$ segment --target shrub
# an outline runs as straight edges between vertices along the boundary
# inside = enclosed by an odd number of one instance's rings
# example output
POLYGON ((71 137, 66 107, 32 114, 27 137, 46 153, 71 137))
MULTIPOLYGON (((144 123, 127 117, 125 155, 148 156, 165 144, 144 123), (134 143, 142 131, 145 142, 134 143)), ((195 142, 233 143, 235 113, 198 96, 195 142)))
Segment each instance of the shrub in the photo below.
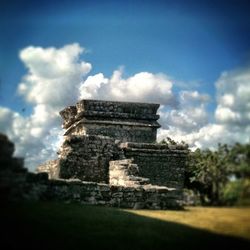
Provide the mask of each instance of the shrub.
POLYGON ((222 193, 224 203, 227 205, 250 205, 250 179, 241 179, 233 181, 227 183, 223 191, 223 195, 222 193))

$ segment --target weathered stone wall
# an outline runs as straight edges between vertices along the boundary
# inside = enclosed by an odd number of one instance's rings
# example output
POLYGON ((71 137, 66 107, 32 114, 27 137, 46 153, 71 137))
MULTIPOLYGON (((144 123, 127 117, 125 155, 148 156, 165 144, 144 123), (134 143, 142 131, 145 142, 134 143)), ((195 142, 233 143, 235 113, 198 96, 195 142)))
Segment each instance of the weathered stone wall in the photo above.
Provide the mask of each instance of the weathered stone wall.
POLYGON ((125 208, 140 209, 180 209, 182 206, 182 194, 178 191, 164 187, 148 185, 129 187, 104 184, 93 182, 86 182, 75 179, 71 179, 67 180, 63 179, 57 179, 49 180, 47 175, 43 173, 36 174, 32 173, 22 174, 22 178, 14 179, 8 189, 8 200, 13 201, 17 200, 48 201, 77 202, 83 204, 125 208))
POLYGON ((86 181, 92 181, 102 183, 109 183, 109 161, 120 158, 119 152, 114 139, 109 137, 89 135, 85 135, 79 136, 68 136, 61 147, 59 153, 59 177, 64 179, 75 178, 86 181))
POLYGON ((119 186, 95 183, 91 182, 82 182, 78 180, 69 180, 68 182, 64 180, 50 180, 46 194, 47 195, 42 194, 46 199, 66 201, 76 201, 85 204, 100 205, 124 208, 143 209, 176 209, 181 208, 182 202, 182 197, 180 191, 174 190, 164 187, 147 185, 132 187, 119 186))
POLYGON ((72 178, 77 178, 86 181, 92 181, 120 185, 136 183, 142 177, 150 179, 150 183, 156 185, 161 185, 176 188, 183 188, 184 182, 184 174, 187 151, 185 145, 171 145, 132 143, 124 143, 116 144, 113 138, 98 136, 89 136, 69 136, 63 144, 59 152, 59 159, 58 163, 59 173, 59 177, 67 179, 72 178), (132 177, 129 168, 137 164, 138 173, 132 177), (134 159, 130 163, 128 159, 134 159))
MULTIPOLYGON (((182 195, 180 191, 171 188, 149 185, 135 185, 131 187, 120 186, 104 184, 93 182, 85 182, 78 179, 60 179, 48 180, 48 173, 29 173, 23 166, 23 160, 18 158, 13 157, 14 148, 14 144, 9 141, 6 136, 0 134, 0 182, 0 194, 1 202, 21 200, 31 200, 36 201, 41 200, 52 201, 79 202, 82 204, 87 204, 139 209, 145 208, 150 209, 179 209, 182 205, 182 195)), ((131 168, 129 174, 137 173, 135 166, 131 165, 135 168, 131 168)), ((93 137, 84 137, 90 145, 93 137)), ((113 165, 122 165, 122 162, 114 162, 113 165)), ((132 164, 132 160, 127 160, 128 166, 132 164)), ((67 150, 72 150, 72 144, 67 150)), ((105 138, 102 138, 101 142, 105 142, 105 138)), ((96 137, 94 141, 99 140, 96 137)), ((75 140, 81 139, 76 137, 75 140)))
POLYGON ((136 114, 140 115, 141 114, 148 114, 155 115, 159 107, 159 104, 144 103, 130 102, 107 101, 101 100, 80 100, 76 105, 77 110, 78 112, 87 111, 91 111, 110 112, 119 113, 136 114))
POLYGON ((117 102, 90 100, 82 100, 75 105, 77 106, 71 106, 59 112, 63 119, 63 126, 66 130, 65 135, 99 135, 108 136, 122 141, 145 142, 156 142, 156 131, 160 126, 157 121, 160 117, 156 113, 159 106, 158 104, 117 102))
POLYGON ((120 146, 123 150, 126 158, 133 158, 133 163, 137 164, 139 168, 139 175, 146 178, 150 178, 150 183, 156 185, 161 185, 169 187, 178 188, 183 188, 184 182, 184 174, 187 155, 187 149, 185 145, 176 145, 154 144, 128 143, 122 143, 120 146))
POLYGON ((85 119, 78 122, 71 127, 67 130, 66 135, 86 135, 84 134, 93 135, 97 135, 108 136, 124 142, 128 141, 135 142, 146 142, 148 143, 155 142, 157 132, 156 127, 153 126, 144 122, 137 122, 121 121, 115 120, 117 121, 108 122, 97 120, 87 120, 85 119))

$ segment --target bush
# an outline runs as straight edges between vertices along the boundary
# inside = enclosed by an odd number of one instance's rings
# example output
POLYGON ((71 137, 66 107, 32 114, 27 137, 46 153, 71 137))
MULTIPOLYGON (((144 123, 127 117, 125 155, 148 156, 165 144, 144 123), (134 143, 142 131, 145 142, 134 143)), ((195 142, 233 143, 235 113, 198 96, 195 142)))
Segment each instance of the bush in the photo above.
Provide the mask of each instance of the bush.
POLYGON ((223 200, 226 205, 250 205, 250 179, 242 179, 233 181, 227 183, 223 191, 223 195, 222 193, 223 200))
POLYGON ((243 186, 242 180, 237 180, 227 183, 227 184, 224 189, 222 195, 224 203, 228 205, 234 205, 238 201, 240 196, 242 192, 243 186))

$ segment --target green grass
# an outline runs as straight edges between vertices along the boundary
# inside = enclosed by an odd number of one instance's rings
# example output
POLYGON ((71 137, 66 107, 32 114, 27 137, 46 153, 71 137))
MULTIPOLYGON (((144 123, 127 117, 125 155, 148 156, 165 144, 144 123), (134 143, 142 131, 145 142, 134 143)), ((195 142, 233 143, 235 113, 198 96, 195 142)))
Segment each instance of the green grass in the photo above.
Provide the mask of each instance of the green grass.
POLYGON ((250 240, 250 208, 248 207, 236 208, 232 207, 228 208, 208 207, 186 207, 184 212, 176 211, 167 211, 133 210, 129 211, 134 214, 146 216, 152 218, 159 219, 168 222, 175 222, 194 227, 207 230, 211 232, 227 235, 236 236, 244 238, 250 240))
POLYGON ((185 211, 171 211, 123 210, 119 209, 58 203, 41 202, 37 203, 32 203, 8 204, 5 206, 1 206, 1 244, 7 244, 8 246, 2 249, 108 249, 174 249, 210 249, 219 247, 222 249, 249 249, 250 244, 249 227, 249 209, 245 209, 203 208, 189 208, 185 211), (224 236, 224 230, 231 227, 231 232, 224 236), (230 220, 222 219, 225 214, 230 220))

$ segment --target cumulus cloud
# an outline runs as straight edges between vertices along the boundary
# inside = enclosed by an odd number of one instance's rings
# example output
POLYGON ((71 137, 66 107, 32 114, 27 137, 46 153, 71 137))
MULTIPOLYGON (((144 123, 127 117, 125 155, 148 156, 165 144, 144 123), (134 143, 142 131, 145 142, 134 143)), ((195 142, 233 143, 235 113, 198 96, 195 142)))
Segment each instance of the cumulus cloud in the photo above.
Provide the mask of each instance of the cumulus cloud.
POLYGON ((177 108, 169 110, 163 106, 160 110, 161 119, 160 120, 163 129, 172 128, 178 129, 181 131, 189 133, 193 131, 196 131, 208 123, 208 114, 206 111, 206 104, 210 101, 210 96, 206 94, 202 94, 196 91, 181 91, 179 94, 179 101, 178 99, 179 104, 177 108))
POLYGON ((210 97, 208 94, 202 94, 197 91, 181 91, 180 94, 180 99, 183 105, 187 104, 190 105, 198 105, 205 104, 209 102, 211 98, 210 97))
POLYGON ((162 140, 168 136, 178 141, 184 141, 189 144, 190 147, 193 151, 197 148, 202 148, 202 149, 206 148, 215 149, 219 143, 226 143, 230 145, 237 142, 244 143, 249 143, 250 126, 244 129, 231 128, 231 130, 223 125, 214 123, 209 123, 197 131, 192 132, 188 133, 177 128, 172 127, 171 129, 167 130, 160 130, 158 136, 158 140, 162 140))
POLYGON ((91 69, 91 64, 79 60, 80 55, 85 50, 77 44, 70 44, 58 49, 52 47, 48 48, 35 47, 31 46, 24 49, 20 52, 20 58, 28 69, 28 74, 24 76, 22 81, 19 85, 18 90, 19 94, 23 95, 26 101, 35 104, 45 104, 46 106, 50 106, 57 109, 74 102, 79 95, 78 88, 83 76, 87 74, 91 69))
POLYGON ((203 148, 215 148, 218 143, 224 143, 231 144, 236 142, 249 143, 250 139, 250 67, 245 67, 245 68, 224 72, 215 83, 217 95, 217 106, 215 110, 213 123, 208 123, 207 116, 208 113, 204 105, 211 99, 206 95, 201 95, 197 92, 190 92, 180 93, 180 102, 183 107, 179 110, 174 110, 164 113, 163 114, 165 124, 169 124, 168 128, 163 127, 158 136, 159 141, 167 136, 172 137, 179 141, 183 140, 189 144, 193 149, 198 147, 203 148))
POLYGON ((35 47, 31 46, 20 51, 20 58, 26 67, 28 72, 23 78, 21 82, 18 86, 18 94, 24 97, 25 101, 33 106, 33 110, 30 116, 25 117, 4 107, 0 107, 0 117, 1 125, 0 130, 8 134, 11 139, 16 143, 16 155, 25 157, 28 167, 32 170, 36 167, 38 163, 41 163, 56 156, 56 150, 57 146, 60 141, 62 132, 60 128, 60 118, 58 112, 66 106, 74 104, 79 98, 79 87, 83 78, 91 69, 91 64, 80 60, 80 56, 85 50, 77 44, 71 44, 60 48, 56 48, 52 47, 48 48, 35 47))
POLYGON ((217 95, 218 104, 217 108, 215 112, 215 116, 218 123, 223 124, 228 127, 237 126, 244 128, 250 124, 250 66, 242 69, 228 72, 224 72, 220 77, 216 83, 217 95))
POLYGON ((187 133, 186 131, 176 127, 170 127, 170 129, 166 130, 163 129, 159 131, 158 138, 160 141, 168 136, 179 142, 182 141, 188 143, 191 149, 202 148, 215 148, 217 144, 217 143, 221 141, 221 135, 224 131, 224 127, 220 125, 214 124, 208 124, 198 130, 191 132, 187 133))
POLYGON ((123 68, 114 71, 110 79, 105 77, 102 73, 97 74, 93 76, 89 76, 83 83, 80 88, 80 95, 83 100, 85 98, 110 100, 119 101, 127 101, 144 102, 159 103, 163 105, 169 105, 174 106, 177 104, 176 99, 172 91, 172 83, 166 75, 162 74, 154 74, 147 72, 141 72, 134 75, 126 79, 122 77, 123 73, 123 68))
POLYGON ((127 78, 123 77, 123 68, 114 71, 111 77, 105 77, 103 73, 87 76, 91 69, 91 64, 81 60, 80 55, 85 52, 83 48, 77 44, 72 44, 59 48, 46 48, 30 46, 20 51, 20 58, 27 69, 27 73, 22 79, 18 87, 18 92, 28 104, 32 105, 32 113, 26 117, 5 107, 0 107, 0 131, 6 133, 16 143, 16 155, 25 157, 27 166, 32 170, 40 163, 56 157, 56 152, 62 140, 62 130, 60 126, 61 122, 58 112, 66 106, 74 104, 78 99, 98 99, 120 101, 149 102, 162 104, 159 110, 161 127, 158 134, 158 141, 168 136, 178 141, 185 140, 193 149, 199 147, 204 148, 208 147, 213 148, 219 143, 249 142, 250 126, 250 67, 238 70, 224 72, 215 83, 217 95, 217 106, 214 113, 210 114, 207 110, 207 104, 212 100, 208 94, 189 89, 175 94, 175 81, 165 74, 155 74, 148 72, 140 72, 127 78), (215 120, 208 120, 213 114, 215 120))

